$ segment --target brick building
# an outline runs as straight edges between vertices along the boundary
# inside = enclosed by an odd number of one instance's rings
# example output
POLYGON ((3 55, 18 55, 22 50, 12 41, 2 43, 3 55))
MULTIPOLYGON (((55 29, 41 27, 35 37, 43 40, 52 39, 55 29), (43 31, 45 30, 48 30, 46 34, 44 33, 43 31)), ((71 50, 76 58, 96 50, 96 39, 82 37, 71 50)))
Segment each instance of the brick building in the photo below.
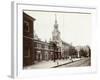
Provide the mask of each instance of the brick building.
POLYGON ((25 13, 23 13, 23 66, 32 65, 34 62, 34 57, 33 50, 34 52, 33 44, 34 46, 33 40, 34 34, 33 36, 34 28, 34 23, 35 19, 25 13))

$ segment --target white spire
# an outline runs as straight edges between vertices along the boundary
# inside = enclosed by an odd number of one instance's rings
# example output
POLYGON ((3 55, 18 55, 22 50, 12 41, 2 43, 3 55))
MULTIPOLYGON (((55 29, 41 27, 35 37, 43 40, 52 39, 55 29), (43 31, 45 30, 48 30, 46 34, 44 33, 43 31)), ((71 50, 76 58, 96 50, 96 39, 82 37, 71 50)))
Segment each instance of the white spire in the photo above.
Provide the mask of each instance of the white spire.
POLYGON ((57 24, 57 17, 55 13, 55 24, 57 24))
POLYGON ((57 29, 58 29, 57 19, 57 15, 55 13, 55 21, 54 28, 57 29))
POLYGON ((59 41, 60 39, 60 31, 58 29, 57 19, 57 15, 56 14, 54 15, 55 17, 54 29, 52 33, 52 40, 55 41, 59 41))

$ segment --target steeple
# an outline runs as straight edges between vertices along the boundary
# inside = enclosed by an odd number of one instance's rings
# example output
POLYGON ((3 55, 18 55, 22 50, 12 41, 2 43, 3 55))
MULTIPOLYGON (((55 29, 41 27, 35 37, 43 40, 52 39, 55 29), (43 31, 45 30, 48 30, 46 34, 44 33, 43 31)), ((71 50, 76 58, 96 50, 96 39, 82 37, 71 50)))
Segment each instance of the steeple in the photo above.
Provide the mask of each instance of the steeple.
POLYGON ((54 15, 55 17, 54 29, 52 33, 52 40, 58 42, 60 41, 60 31, 58 29, 57 17, 56 14, 54 15))
POLYGON ((56 13, 55 16, 55 21, 54 28, 57 29, 58 29, 57 18, 56 13))
POLYGON ((55 13, 55 24, 57 24, 57 17, 55 13))

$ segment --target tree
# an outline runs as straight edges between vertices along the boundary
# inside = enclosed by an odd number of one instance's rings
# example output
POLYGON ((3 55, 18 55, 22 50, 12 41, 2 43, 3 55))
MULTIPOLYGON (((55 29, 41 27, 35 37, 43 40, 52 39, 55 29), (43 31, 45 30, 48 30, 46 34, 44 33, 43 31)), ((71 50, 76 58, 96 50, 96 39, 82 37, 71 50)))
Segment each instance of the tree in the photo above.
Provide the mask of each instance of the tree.
POLYGON ((88 55, 87 51, 83 50, 82 48, 79 53, 80 53, 80 56, 87 57, 87 53, 88 55))
POLYGON ((88 57, 91 57, 91 50, 89 46, 87 46, 89 50, 89 52, 87 53, 89 53, 88 57))

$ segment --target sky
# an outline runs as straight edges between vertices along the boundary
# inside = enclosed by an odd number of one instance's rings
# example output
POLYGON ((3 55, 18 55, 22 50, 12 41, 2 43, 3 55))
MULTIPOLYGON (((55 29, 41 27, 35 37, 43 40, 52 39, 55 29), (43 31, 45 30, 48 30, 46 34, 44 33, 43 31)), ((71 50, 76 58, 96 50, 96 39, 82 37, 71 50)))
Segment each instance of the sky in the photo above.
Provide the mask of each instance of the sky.
POLYGON ((52 40, 52 32, 54 28, 55 19, 55 15, 56 13, 57 17, 58 28, 60 32, 61 39, 66 42, 69 43, 70 43, 76 46, 79 45, 91 45, 91 36, 92 38, 91 33, 92 35, 91 29, 92 31, 91 27, 92 21, 91 22, 92 18, 91 20, 91 14, 77 13, 67 13, 55 12, 51 12, 35 11, 23 11, 32 17, 36 19, 34 23, 34 28, 35 32, 41 40, 46 41, 44 40, 49 41, 51 37, 52 40))

